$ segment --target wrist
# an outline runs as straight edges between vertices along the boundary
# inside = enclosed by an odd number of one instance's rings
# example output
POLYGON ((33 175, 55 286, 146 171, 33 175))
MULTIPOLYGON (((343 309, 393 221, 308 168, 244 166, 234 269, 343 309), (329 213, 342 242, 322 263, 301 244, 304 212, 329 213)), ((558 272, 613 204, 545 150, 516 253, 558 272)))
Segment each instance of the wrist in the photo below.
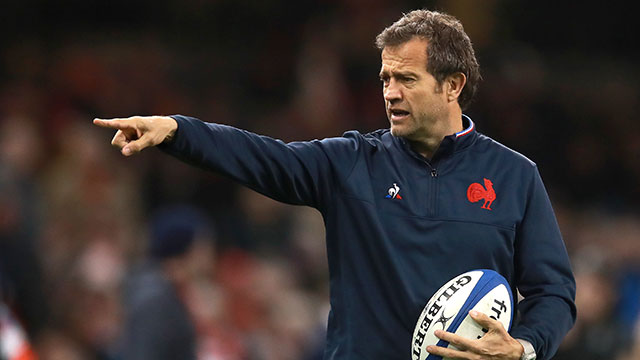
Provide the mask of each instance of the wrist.
POLYGON ((520 360, 522 355, 524 352, 524 346, 520 343, 521 342, 517 339, 512 338, 510 342, 510 349, 508 353, 508 359, 515 360, 520 360))
POLYGON ((522 348, 522 352, 519 359, 522 360, 535 360, 537 357, 535 351, 532 344, 529 341, 521 339, 516 339, 522 348))
POLYGON ((175 136, 178 127, 178 123, 177 122, 173 117, 167 116, 166 118, 167 120, 168 132, 163 141, 164 143, 171 142, 175 136))

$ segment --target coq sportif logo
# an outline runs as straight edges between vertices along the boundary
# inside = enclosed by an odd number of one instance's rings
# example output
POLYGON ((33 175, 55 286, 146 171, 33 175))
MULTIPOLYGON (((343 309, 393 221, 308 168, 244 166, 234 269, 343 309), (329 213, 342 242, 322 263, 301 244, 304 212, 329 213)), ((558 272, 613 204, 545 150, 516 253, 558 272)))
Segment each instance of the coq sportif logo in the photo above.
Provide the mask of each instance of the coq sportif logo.
POLYGON ((484 177, 484 187, 478 183, 473 183, 468 187, 467 192, 467 197, 470 202, 474 203, 484 199, 484 202, 481 208, 483 209, 492 210, 491 205, 496 198, 496 193, 493 187, 492 181, 484 177))
POLYGON ((385 197, 385 198, 396 199, 401 199, 403 198, 399 195, 400 189, 397 185, 396 183, 393 183, 392 187, 388 189, 388 193, 385 197))

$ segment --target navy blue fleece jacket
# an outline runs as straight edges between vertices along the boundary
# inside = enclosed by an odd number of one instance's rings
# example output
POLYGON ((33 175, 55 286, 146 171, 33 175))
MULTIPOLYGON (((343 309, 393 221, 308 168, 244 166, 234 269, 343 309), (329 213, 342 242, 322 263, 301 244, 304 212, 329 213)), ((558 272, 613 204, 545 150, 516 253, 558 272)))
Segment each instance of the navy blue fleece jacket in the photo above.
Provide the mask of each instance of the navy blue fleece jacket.
POLYGON ((477 132, 472 121, 463 115, 464 131, 445 137, 432 159, 428 160, 413 152, 404 139, 392 136, 388 129, 366 134, 351 131, 338 138, 288 143, 228 126, 206 123, 186 116, 174 116, 179 128, 172 142, 160 145, 163 150, 185 161, 227 176, 273 199, 291 204, 312 206, 320 211, 325 221, 330 279, 330 310, 324 359, 410 359, 413 329, 424 305, 439 287, 458 274, 474 269, 494 269, 508 280, 514 293, 518 290, 524 298, 516 307, 517 313, 510 335, 532 342, 539 359, 550 359, 575 319, 575 285, 566 250, 547 194, 535 163, 514 151, 477 132))

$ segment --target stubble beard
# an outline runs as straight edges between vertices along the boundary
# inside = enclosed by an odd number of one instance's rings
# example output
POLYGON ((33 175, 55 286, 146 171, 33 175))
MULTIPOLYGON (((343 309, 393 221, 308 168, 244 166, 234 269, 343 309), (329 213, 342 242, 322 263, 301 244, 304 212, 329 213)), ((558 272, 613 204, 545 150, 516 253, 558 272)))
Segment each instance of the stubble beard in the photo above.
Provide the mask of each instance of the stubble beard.
POLYGON ((398 126, 398 125, 394 126, 391 124, 391 120, 389 118, 390 124, 390 131, 393 136, 405 138, 410 140, 412 136, 416 131, 416 124, 414 118, 413 120, 413 115, 409 115, 409 121, 405 121, 402 125, 398 126))
POLYGON ((391 134, 396 137, 406 137, 408 134, 410 132, 405 129, 400 129, 397 127, 391 126, 390 129, 391 134))

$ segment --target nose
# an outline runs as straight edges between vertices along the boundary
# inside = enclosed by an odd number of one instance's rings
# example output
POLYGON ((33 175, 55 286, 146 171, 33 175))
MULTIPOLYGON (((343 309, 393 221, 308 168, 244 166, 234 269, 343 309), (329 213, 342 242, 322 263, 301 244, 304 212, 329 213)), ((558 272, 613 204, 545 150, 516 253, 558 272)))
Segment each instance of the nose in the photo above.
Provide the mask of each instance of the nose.
POLYGON ((401 100, 402 98, 402 92, 398 83, 393 79, 391 79, 388 84, 384 87, 383 94, 384 100, 388 102, 393 103, 401 100))

